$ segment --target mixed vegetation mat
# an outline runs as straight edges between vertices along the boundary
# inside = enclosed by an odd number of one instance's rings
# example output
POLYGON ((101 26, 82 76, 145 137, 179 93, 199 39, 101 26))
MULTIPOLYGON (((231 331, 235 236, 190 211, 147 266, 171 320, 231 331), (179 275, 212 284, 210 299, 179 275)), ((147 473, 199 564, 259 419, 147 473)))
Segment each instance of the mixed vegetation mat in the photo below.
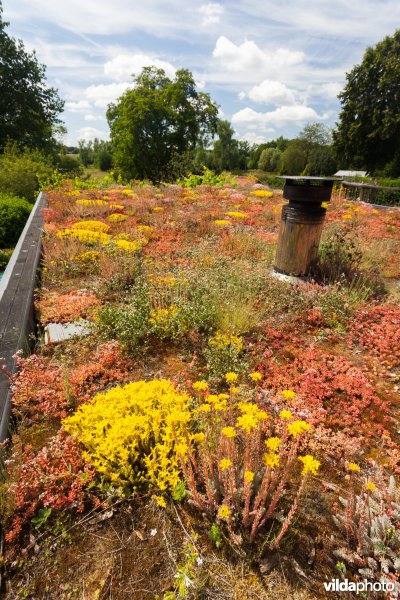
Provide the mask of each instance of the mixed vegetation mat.
POLYGON ((18 357, 18 374, 12 379, 15 434, 5 446, 0 503, 6 541, 3 565, 6 598, 296 598, 324 598, 323 581, 345 578, 389 584, 388 598, 396 598, 400 590, 400 492, 396 479, 400 471, 400 448, 398 434, 400 367, 400 213, 397 209, 381 210, 334 196, 328 208, 319 258, 309 281, 286 281, 273 275, 272 268, 283 200, 281 191, 272 192, 248 179, 153 186, 143 183, 98 189, 68 181, 48 191, 41 284, 35 301, 41 329, 52 323, 86 322, 86 334, 46 345, 39 334, 34 354, 18 357))

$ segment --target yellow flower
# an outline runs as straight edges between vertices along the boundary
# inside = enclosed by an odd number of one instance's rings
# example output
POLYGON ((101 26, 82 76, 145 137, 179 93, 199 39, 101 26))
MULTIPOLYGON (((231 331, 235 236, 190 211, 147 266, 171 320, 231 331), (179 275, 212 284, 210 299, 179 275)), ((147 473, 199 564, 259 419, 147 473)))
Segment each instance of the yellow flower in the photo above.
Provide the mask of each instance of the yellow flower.
POLYGON ((255 190, 251 192, 251 195, 258 197, 262 197, 269 198, 273 196, 273 193, 269 191, 263 190, 255 190))
POLYGON ((156 496, 155 498, 156 502, 159 507, 166 508, 166 502, 164 497, 162 496, 156 496))
POLYGON ((211 411, 211 406, 208 404, 202 404, 199 406, 199 410, 205 413, 207 413, 211 411))
POLYGON ((175 453, 181 456, 186 456, 186 455, 188 451, 188 447, 186 443, 184 442, 182 442, 175 445, 175 453))
POLYGON ((223 427, 221 432, 225 437, 230 438, 234 438, 236 435, 236 430, 233 428, 235 427, 227 426, 225 427, 223 427))
POLYGON ((223 470, 225 470, 231 467, 232 465, 232 461, 229 459, 224 458, 223 460, 222 458, 219 464, 219 467, 223 470))
POLYGON ((280 418, 284 420, 290 420, 292 417, 293 416, 291 411, 287 410, 281 410, 279 414, 280 418))
POLYGON ((239 354, 243 347, 243 343, 242 338, 231 334, 225 334, 219 331, 218 330, 214 337, 209 340, 209 345, 214 346, 219 350, 223 350, 230 347, 235 353, 239 354))
POLYGON ((125 221, 129 218, 127 217, 129 216, 118 213, 114 213, 110 215, 109 214, 108 220, 113 223, 116 223, 125 221))
POLYGON ((142 249, 143 245, 147 244, 147 239, 146 241, 143 237, 141 240, 136 240, 132 242, 121 239, 119 239, 115 242, 117 246, 126 252, 132 253, 130 252, 136 252, 142 249))
POLYGON ((244 475, 244 481, 248 483, 250 483, 253 481, 254 477, 254 472, 247 470, 245 470, 244 475))
POLYGON ((162 211, 165 209, 162 207, 157 206, 153 208, 153 211, 158 212, 162 211))
POLYGON ((227 220, 221 219, 216 219, 218 220, 214 220, 214 224, 218 226, 226 226, 231 224, 231 222, 227 220))
POLYGON ((121 210, 125 208, 124 205, 118 204, 110 204, 110 209, 115 210, 121 210))
POLYGON ((328 209, 328 202, 322 202, 321 205, 321 207, 326 209, 327 207, 328 209))
POLYGON ((239 387, 233 387, 232 385, 231 389, 231 393, 234 394, 238 394, 240 389, 239 387))
POLYGON ((365 485, 365 489, 368 491, 372 491, 372 492, 376 490, 376 486, 375 484, 371 482, 367 482, 365 485))
POLYGON ((348 466, 348 470, 354 472, 360 472, 361 470, 360 466, 358 464, 354 463, 349 463, 348 466))
POLYGON ((218 395, 214 394, 207 394, 205 397, 205 401, 209 403, 210 404, 217 404, 219 401, 220 400, 218 395))
POLYGON ((295 437, 298 435, 302 434, 302 433, 310 431, 310 425, 306 422, 302 420, 298 420, 291 423, 287 426, 288 432, 295 437))
POLYGON ((194 442, 198 443, 204 441, 205 437, 205 434, 202 432, 198 432, 200 433, 193 434, 192 439, 194 442))
POLYGON ((281 443, 281 438, 277 437, 272 437, 265 441, 266 446, 272 451, 277 452, 281 443))
POLYGON ((237 381, 238 377, 237 373, 229 372, 227 374, 226 372, 225 378, 227 383, 233 383, 237 381))
POLYGON ((205 381, 195 381, 192 386, 195 391, 206 391, 208 388, 208 383, 205 381))
POLYGON ((263 378, 262 377, 261 373, 257 372, 253 372, 249 374, 249 376, 252 380, 253 381, 259 381, 263 378))
POLYGON ((100 200, 79 199, 78 199, 75 203, 79 206, 91 207, 100 206, 108 206, 108 204, 106 201, 100 200))
POLYGON ((244 414, 248 414, 251 415, 258 420, 263 420, 267 418, 268 416, 266 412, 260 409, 259 408, 255 403, 249 402, 240 402, 238 405, 239 410, 244 414))
POLYGON ((80 221, 73 224, 70 228, 77 229, 81 229, 89 231, 104 233, 108 233, 110 226, 100 221, 94 221, 87 220, 89 221, 80 221))
POLYGON ((300 456, 298 457, 301 462, 303 462, 304 467, 303 465, 302 475, 305 475, 310 472, 314 475, 316 475, 320 466, 320 462, 312 457, 311 455, 306 455, 304 456, 300 456))
POLYGON ((218 512, 218 516, 220 519, 229 520, 229 519, 231 515, 231 511, 229 507, 225 505, 221 505, 219 508, 218 512))
POLYGON ((232 211, 228 212, 227 211, 226 215, 232 217, 232 218, 243 219, 247 218, 247 214, 242 212, 232 211))
POLYGON ((279 455, 271 452, 269 453, 264 455, 264 461, 266 465, 272 469, 279 465, 279 461, 280 459, 279 455))
POLYGON ((295 398, 296 397, 296 393, 294 391, 290 390, 283 390, 281 393, 286 400, 291 400, 295 398))

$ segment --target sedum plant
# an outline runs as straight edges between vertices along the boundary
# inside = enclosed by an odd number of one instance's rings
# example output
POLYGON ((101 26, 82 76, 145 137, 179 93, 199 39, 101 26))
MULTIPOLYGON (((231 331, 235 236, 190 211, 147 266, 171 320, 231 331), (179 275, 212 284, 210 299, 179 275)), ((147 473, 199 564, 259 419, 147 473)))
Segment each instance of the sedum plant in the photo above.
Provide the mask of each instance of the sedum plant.
POLYGON ((177 444, 187 444, 188 430, 187 425, 191 417, 189 409, 189 395, 176 389, 169 380, 153 380, 148 382, 142 381, 130 383, 124 386, 117 386, 104 393, 97 394, 90 403, 82 405, 75 414, 63 421, 64 429, 85 446, 85 456, 99 473, 127 492, 140 487, 146 486, 162 492, 173 489, 180 482, 180 470, 178 457, 174 449, 177 444))
MULTIPOLYGON (((228 372, 225 377, 230 389, 228 394, 209 394, 206 382, 196 382, 193 387, 199 395, 199 404, 196 410, 195 420, 198 431, 193 437, 194 445, 183 445, 178 450, 182 471, 194 502, 200 510, 226 524, 229 533, 235 543, 241 543, 244 534, 250 543, 254 542, 258 533, 267 523, 272 521, 283 508, 283 501, 289 486, 294 487, 294 496, 286 510, 286 515, 281 522, 271 546, 277 548, 291 524, 310 475, 317 474, 320 463, 310 455, 300 455, 302 446, 311 427, 306 421, 296 419, 290 411, 282 410, 278 419, 261 408, 251 399, 239 400, 237 396, 239 390, 236 386, 238 376, 233 372, 228 372)), ((258 372, 249 375, 257 387, 261 376, 258 372)))
POLYGON ((339 500, 343 510, 333 517, 335 523, 346 537, 347 545, 339 548, 335 552, 336 556, 343 560, 356 569, 360 576, 372 582, 393 583, 395 587, 393 591, 393 598, 399 598, 400 591, 400 489, 396 484, 394 477, 390 477, 389 482, 386 481, 380 468, 375 465, 374 482, 370 480, 356 481, 361 478, 361 468, 355 463, 348 464, 350 483, 350 488, 347 499, 340 496, 339 500), (356 493, 356 487, 361 489, 356 493))

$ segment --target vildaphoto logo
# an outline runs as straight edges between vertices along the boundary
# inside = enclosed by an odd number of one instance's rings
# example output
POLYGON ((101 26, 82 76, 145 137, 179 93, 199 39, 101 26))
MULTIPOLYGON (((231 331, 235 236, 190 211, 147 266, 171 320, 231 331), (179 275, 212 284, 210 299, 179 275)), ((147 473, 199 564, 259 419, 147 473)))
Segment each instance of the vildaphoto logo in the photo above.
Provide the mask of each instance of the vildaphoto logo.
POLYGON ((365 579, 365 580, 357 582, 353 582, 346 579, 342 580, 338 579, 332 579, 331 581, 323 583, 325 590, 329 592, 354 592, 357 594, 368 591, 381 592, 393 592, 395 585, 391 582, 371 582, 365 579))

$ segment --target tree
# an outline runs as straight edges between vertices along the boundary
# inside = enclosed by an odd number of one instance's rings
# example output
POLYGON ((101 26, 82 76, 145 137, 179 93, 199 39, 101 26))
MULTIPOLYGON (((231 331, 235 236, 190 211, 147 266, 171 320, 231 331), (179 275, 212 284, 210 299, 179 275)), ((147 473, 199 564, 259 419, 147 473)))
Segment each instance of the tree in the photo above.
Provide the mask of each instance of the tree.
POLYGON ((114 165, 125 178, 149 179, 155 183, 165 179, 170 180, 174 178, 174 167, 180 157, 195 149, 196 145, 203 136, 214 134, 216 130, 218 108, 207 93, 197 92, 192 74, 187 69, 178 70, 173 80, 167 77, 164 70, 146 66, 134 80, 134 88, 126 91, 115 104, 108 105, 107 117, 111 131, 114 165))
POLYGON ((61 123, 58 116, 63 109, 64 103, 59 97, 56 90, 46 86, 45 67, 38 63, 35 53, 26 53, 22 40, 16 40, 8 35, 4 29, 9 25, 2 20, 2 6, 0 1, 0 151, 11 141, 16 142, 19 148, 26 147, 47 150, 53 148, 55 141, 54 136, 61 123))
POLYGON ((279 149, 275 147, 270 147, 272 148, 267 148, 262 151, 258 164, 258 168, 265 171, 274 172, 277 170, 282 153, 279 149))
POLYGON ((390 162, 394 165, 399 164, 400 159, 400 29, 392 36, 388 36, 374 47, 368 47, 360 65, 356 65, 346 76, 347 82, 345 88, 339 95, 342 107, 337 128, 334 137, 335 146, 343 166, 365 167, 372 172, 382 168, 390 162))

